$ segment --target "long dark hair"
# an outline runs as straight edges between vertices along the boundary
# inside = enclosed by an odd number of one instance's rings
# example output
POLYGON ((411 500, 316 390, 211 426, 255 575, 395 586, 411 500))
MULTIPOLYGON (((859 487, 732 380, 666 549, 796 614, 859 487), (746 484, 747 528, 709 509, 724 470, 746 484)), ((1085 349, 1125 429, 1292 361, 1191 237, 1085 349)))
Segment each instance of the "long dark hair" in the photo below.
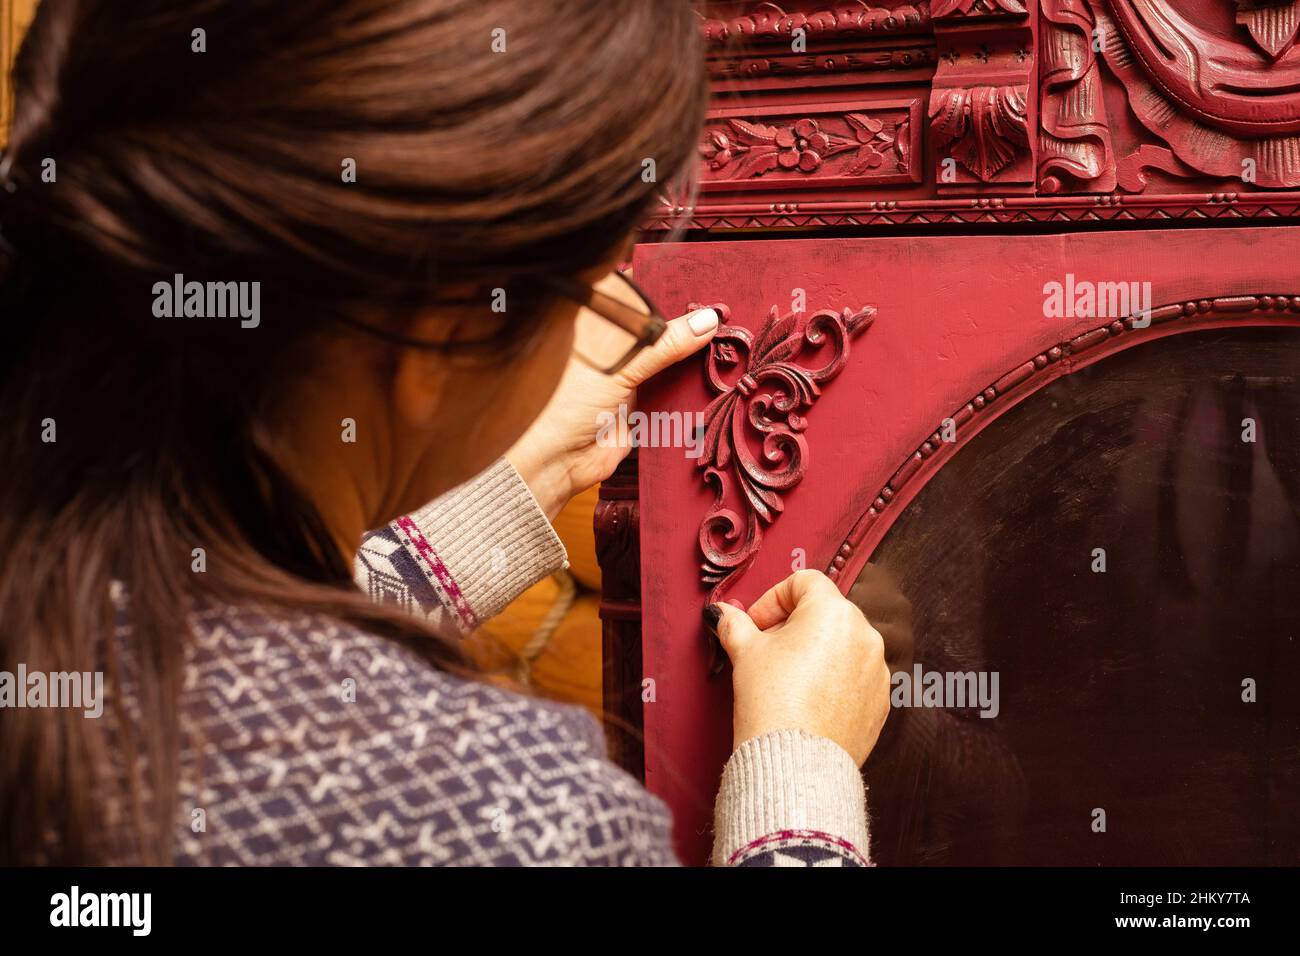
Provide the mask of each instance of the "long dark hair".
POLYGON ((371 603, 356 589, 317 512, 269 456, 265 419, 286 379, 309 372, 313 344, 323 335, 350 334, 355 304, 394 319, 384 331, 400 335, 399 318, 410 306, 460 302, 480 333, 467 342, 488 360, 530 347, 543 300, 500 321, 476 290, 517 286, 525 296, 537 273, 572 275, 604 262, 654 201, 645 159, 653 159, 658 183, 689 165, 706 96, 696 19, 684 0, 141 0, 126 7, 101 0, 43 0, 15 66, 15 116, 0 183, 0 670, 104 671, 109 689, 128 672, 141 712, 88 720, 72 709, 7 709, 0 720, 0 863, 170 862, 179 744, 178 707, 193 601, 251 602, 330 615, 419 649, 438 666, 461 667, 461 652, 400 613, 371 603), (176 275, 262 282, 262 322, 254 333, 233 322, 158 320, 151 312, 153 283, 176 275), (115 639, 114 581, 129 595, 130 637, 115 639), (191 549, 205 547, 208 573, 190 574, 191 549), (129 815, 129 827, 109 826, 109 807, 129 815), (355 183, 341 174, 354 161, 355 183))

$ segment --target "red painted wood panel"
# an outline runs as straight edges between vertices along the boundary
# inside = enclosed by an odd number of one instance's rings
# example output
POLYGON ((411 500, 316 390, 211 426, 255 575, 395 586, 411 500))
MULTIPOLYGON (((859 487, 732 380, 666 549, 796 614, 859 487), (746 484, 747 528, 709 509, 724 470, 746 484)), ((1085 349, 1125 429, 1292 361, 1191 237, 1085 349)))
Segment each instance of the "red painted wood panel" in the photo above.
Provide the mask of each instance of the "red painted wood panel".
MULTIPOLYGON (((764 527, 754 563, 729 584, 725 594, 747 602, 790 572, 796 548, 805 551, 807 566, 827 569, 892 477, 895 494, 846 562, 839 579, 844 590, 892 519, 955 445, 918 458, 910 481, 894 477, 948 418, 982 397, 986 405, 958 423, 959 443, 1053 378, 1133 344, 1210 325, 1293 325, 1300 321, 1300 227, 1160 230, 1030 236, 965 236, 712 242, 638 246, 634 262, 638 279, 667 314, 680 314, 692 302, 727 304, 732 322, 757 333, 773 306, 784 315, 803 289, 807 312, 875 307, 875 321, 852 339, 846 366, 807 410, 805 477, 780 497, 785 511, 764 527), (1148 282, 1156 320, 1149 329, 1110 328, 1110 317, 1047 318, 1044 285, 1068 279, 1091 283, 1148 282)), ((689 862, 702 862, 708 851, 712 800, 731 744, 729 674, 709 678, 710 651, 698 614, 710 590, 700 574, 699 527, 714 498, 698 466, 681 448, 647 448, 639 450, 643 675, 655 682, 655 699, 643 707, 646 783, 674 809, 680 851, 689 862)), ((703 411, 712 397, 700 358, 665 374, 642 391, 643 410, 689 413, 703 411)))

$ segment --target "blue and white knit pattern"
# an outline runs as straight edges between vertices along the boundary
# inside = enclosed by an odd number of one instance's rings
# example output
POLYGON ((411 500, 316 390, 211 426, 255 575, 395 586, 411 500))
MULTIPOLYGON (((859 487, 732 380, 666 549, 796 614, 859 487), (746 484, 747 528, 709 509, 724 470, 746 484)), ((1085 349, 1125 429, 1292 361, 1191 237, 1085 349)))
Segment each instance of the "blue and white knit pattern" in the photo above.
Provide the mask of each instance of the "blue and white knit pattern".
POLYGON ((188 740, 203 740, 201 773, 194 749, 183 752, 176 858, 177 864, 380 865, 672 864, 669 814, 661 802, 606 759, 600 728, 587 713, 439 672, 404 648, 324 618, 289 618, 255 610, 223 608, 196 616, 197 643, 187 670, 182 713, 188 740))

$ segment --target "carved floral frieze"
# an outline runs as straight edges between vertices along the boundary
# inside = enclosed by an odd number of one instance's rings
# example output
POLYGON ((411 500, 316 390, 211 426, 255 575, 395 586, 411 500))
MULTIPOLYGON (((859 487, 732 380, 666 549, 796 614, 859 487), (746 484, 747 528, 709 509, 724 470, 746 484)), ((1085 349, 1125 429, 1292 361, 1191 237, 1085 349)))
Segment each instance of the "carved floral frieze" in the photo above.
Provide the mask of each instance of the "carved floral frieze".
POLYGON ((916 124, 920 110, 920 99, 907 101, 879 102, 869 107, 851 103, 816 105, 794 113, 784 109, 732 110, 712 115, 706 122, 699 147, 702 163, 701 190, 765 188, 770 183, 785 187, 868 185, 920 181, 920 172, 913 161, 920 142, 916 124))
POLYGON ((892 127, 864 113, 846 113, 843 118, 853 132, 852 136, 841 135, 823 127, 816 119, 804 118, 783 126, 769 126, 733 118, 725 121, 729 131, 715 126, 707 131, 701 151, 711 170, 738 179, 783 169, 812 173, 820 169, 825 161, 845 153, 852 153, 842 174, 859 177, 892 161, 897 170, 906 171, 908 162, 906 130, 907 119, 892 127))
POLYGON ((652 217, 652 227, 748 228, 1181 218, 1255 218, 1293 215, 1300 198, 1300 0, 933 0, 903 5, 892 0, 720 0, 700 7, 715 104, 699 142, 699 194, 652 217))

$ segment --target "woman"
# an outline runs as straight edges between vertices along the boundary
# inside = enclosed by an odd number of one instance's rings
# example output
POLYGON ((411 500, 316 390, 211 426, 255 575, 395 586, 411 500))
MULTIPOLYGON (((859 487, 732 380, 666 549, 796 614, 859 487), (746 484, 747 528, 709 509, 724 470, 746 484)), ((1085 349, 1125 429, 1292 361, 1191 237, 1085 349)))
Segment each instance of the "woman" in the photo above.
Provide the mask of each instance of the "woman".
MULTIPOLYGON (((458 639, 565 559, 546 517, 613 469, 622 451, 594 444, 599 413, 631 400, 638 382, 706 345, 719 320, 711 309, 671 320, 663 331, 631 286, 611 276, 661 181, 690 164, 706 95, 694 16, 686 4, 617 0, 339 0, 287 3, 150 0, 122 8, 93 0, 45 0, 18 59, 15 119, 3 166, 3 369, 0 373, 0 654, 9 673, 104 672, 106 704, 101 720, 67 708, 8 708, 0 732, 0 861, 64 863, 671 863, 666 810, 606 759, 596 725, 578 710, 521 696, 478 675, 458 639)), ((795 858, 865 863, 868 849, 861 765, 885 719, 887 680, 879 636, 825 578, 807 571, 777 585, 749 609, 714 608, 713 621, 734 666, 736 747, 718 793, 715 863, 764 863, 795 858)))

